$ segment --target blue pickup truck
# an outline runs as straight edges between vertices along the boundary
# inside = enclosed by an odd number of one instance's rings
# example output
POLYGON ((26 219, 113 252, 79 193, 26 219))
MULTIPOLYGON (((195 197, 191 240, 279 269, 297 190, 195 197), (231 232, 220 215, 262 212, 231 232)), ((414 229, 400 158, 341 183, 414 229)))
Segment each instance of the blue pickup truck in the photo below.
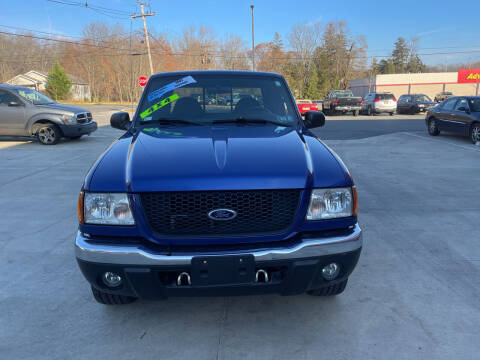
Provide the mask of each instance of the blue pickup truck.
POLYGON ((75 242, 75 253, 81 271, 90 284, 95 299, 102 304, 126 304, 138 299, 162 299, 172 296, 217 296, 274 293, 289 295, 305 293, 318 296, 336 295, 342 293, 359 258, 362 246, 362 234, 357 222, 357 194, 351 175, 339 157, 309 130, 324 125, 325 118, 322 112, 308 112, 303 120, 285 79, 279 74, 239 71, 187 71, 156 74, 150 78, 132 120, 124 111, 111 116, 111 126, 126 131, 96 161, 86 176, 78 200, 79 226, 75 242), (225 97, 235 101, 216 101, 225 97))

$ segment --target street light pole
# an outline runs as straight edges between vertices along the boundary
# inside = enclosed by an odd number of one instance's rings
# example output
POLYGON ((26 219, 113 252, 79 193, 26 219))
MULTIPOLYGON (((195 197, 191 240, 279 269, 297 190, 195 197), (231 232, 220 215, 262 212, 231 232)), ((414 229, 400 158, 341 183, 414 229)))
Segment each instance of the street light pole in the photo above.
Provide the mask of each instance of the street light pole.
POLYGON ((252 71, 255 71, 255 54, 254 37, 254 5, 251 5, 252 21, 252 71))

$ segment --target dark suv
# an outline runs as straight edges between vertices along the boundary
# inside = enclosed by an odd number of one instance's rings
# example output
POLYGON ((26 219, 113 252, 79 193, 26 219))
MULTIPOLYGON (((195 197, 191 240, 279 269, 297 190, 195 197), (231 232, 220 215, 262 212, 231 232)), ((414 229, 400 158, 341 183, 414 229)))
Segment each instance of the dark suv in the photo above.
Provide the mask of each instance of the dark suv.
POLYGON ((320 297, 342 293, 358 260, 362 246, 361 231, 357 223, 357 196, 352 177, 339 157, 309 130, 324 125, 325 117, 321 112, 307 112, 303 121, 285 79, 279 74, 236 71, 192 71, 159 74, 150 77, 132 121, 127 113, 115 113, 111 119, 112 126, 127 131, 105 151, 87 174, 79 198, 79 226, 75 242, 78 263, 98 302, 106 304, 129 303, 137 298, 160 299, 170 296, 229 295, 275 293, 290 295, 306 292, 320 297), (229 94, 233 98, 245 94, 236 104, 210 104, 206 95, 229 94))
POLYGON ((397 113, 402 114, 415 114, 428 111, 431 108, 437 105, 437 103, 433 102, 427 95, 423 94, 411 94, 407 95, 401 95, 398 100, 397 105, 397 113))

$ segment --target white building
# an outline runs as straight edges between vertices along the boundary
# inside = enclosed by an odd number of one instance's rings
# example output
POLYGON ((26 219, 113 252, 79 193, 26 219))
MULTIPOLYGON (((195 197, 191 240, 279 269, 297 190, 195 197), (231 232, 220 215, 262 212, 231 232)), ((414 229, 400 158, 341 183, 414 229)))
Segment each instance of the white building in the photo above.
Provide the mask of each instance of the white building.
MULTIPOLYGON (((13 85, 26 87, 34 89, 41 92, 45 92, 47 83, 47 75, 43 73, 37 71, 31 70, 24 74, 18 75, 11 79, 7 81, 8 84, 13 85)), ((90 88, 88 84, 84 81, 72 75, 68 74, 67 75, 72 83, 72 85, 69 94, 69 98, 76 100, 90 100, 91 96, 90 88)))
POLYGON ((478 94, 478 84, 472 83, 458 83, 458 72, 445 72, 441 73, 418 73, 377 75, 373 77, 352 80, 349 87, 356 96, 364 96, 370 92, 389 92, 394 94, 397 98, 401 95, 406 94, 424 94, 433 99, 435 95, 443 91, 449 91, 458 96, 467 95, 474 95, 478 94))

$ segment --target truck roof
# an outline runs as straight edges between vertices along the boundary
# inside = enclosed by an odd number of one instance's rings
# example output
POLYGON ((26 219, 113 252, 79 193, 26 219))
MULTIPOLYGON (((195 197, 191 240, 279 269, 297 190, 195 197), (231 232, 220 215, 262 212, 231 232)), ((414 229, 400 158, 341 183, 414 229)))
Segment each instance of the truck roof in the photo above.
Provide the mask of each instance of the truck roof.
POLYGON ((168 76, 185 76, 192 75, 190 76, 201 75, 217 75, 240 76, 247 76, 268 77, 272 77, 283 78, 283 76, 279 74, 275 73, 267 72, 247 71, 243 70, 193 70, 191 71, 186 71, 166 72, 154 74, 152 77, 153 78, 168 76))
POLYGON ((31 88, 19 86, 13 85, 8 84, 0 83, 0 88, 10 89, 12 90, 27 89, 31 89, 31 88))

